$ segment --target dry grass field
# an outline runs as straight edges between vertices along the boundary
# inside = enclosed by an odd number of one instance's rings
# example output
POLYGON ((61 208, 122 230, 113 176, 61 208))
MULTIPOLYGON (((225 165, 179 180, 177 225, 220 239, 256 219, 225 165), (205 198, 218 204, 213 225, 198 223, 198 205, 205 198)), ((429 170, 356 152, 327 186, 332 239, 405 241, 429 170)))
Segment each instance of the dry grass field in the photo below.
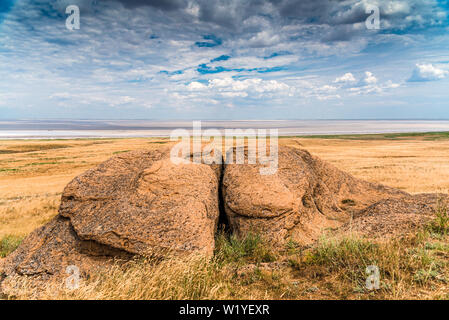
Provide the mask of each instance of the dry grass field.
MULTIPOLYGON (((218 236, 216 257, 210 262, 194 257, 188 262, 169 260, 155 266, 151 261, 136 261, 129 264, 126 270, 120 267, 98 275, 75 292, 55 291, 48 294, 47 298, 116 299, 253 299, 401 299, 406 298, 449 299, 449 238, 447 230, 447 211, 440 209, 440 226, 425 228, 406 238, 388 243, 374 244, 361 239, 324 239, 314 248, 297 248, 293 242, 282 252, 273 252, 261 237, 253 236, 243 240, 224 235, 218 236), (367 291, 364 287, 364 267, 370 263, 378 264, 381 270, 382 284, 380 291, 367 291)), ((143 148, 156 148, 169 142, 165 139, 136 138, 132 139, 27 140, 0 141, 0 260, 19 244, 22 238, 57 214, 60 196, 65 185, 77 175, 118 153, 143 148)), ((343 136, 281 138, 280 144, 300 146, 359 178, 392 186, 411 193, 432 192, 449 193, 449 136, 443 134, 403 135, 343 136)), ((17 298, 30 298, 24 290, 17 298)))

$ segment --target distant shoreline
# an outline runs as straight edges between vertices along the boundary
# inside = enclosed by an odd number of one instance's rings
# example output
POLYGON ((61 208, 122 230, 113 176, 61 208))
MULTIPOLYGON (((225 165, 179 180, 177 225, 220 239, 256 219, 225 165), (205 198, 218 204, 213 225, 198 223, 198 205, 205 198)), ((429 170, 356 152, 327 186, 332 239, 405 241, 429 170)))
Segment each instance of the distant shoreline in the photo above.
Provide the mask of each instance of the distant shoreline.
MULTIPOLYGON (((416 132, 394 133, 359 134, 326 135, 302 135, 284 136, 280 135, 279 139, 299 138, 304 139, 316 139, 353 140, 416 140, 420 139, 424 141, 449 140, 449 131, 442 132, 416 132)), ((0 142, 3 141, 26 140, 45 141, 68 140, 115 140, 138 139, 170 139, 166 136, 161 136, 141 137, 137 136, 135 137, 76 137, 56 138, 58 137, 48 138, 31 137, 21 138, 0 138, 0 142)))
MULTIPOLYGON (((116 138, 148 138, 169 137, 174 130, 182 129, 192 134, 193 121, 164 121, 142 120, 16 120, 14 121, 0 121, 0 139, 10 140, 15 139, 56 139, 105 138, 109 139, 116 138)), ((201 121, 201 130, 216 129, 223 133, 227 130, 234 129, 246 130, 251 129, 257 130, 264 129, 278 129, 279 136, 327 136, 387 134, 402 134, 436 132, 449 132, 449 120, 280 120, 272 121, 260 120, 216 121, 201 121)))

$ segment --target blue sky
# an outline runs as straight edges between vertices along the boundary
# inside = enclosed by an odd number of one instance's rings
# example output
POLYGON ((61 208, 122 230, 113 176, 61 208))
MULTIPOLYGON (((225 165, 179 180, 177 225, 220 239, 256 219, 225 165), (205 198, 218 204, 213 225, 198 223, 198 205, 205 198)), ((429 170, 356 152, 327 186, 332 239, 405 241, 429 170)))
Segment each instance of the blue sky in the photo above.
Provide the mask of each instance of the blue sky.
POLYGON ((302 0, 164 0, 0 0, 0 119, 50 118, 99 119, 449 119, 449 0, 370 1, 302 0), (81 29, 69 31, 65 26, 67 5, 79 5, 81 12, 81 29), (369 15, 365 10, 370 4, 380 8, 380 30, 367 29, 365 22, 369 15))

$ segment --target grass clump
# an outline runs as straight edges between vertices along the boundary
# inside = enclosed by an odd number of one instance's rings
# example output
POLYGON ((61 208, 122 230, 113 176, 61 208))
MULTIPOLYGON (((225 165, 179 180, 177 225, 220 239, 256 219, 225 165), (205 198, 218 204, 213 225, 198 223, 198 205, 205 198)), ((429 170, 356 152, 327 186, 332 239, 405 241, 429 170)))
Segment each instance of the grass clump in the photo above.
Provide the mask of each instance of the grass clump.
POLYGON ((20 245, 23 240, 23 237, 22 237, 10 235, 3 237, 0 241, 0 257, 3 258, 10 254, 12 252, 20 245))
POLYGON ((301 277, 319 281, 334 286, 332 290, 337 290, 340 298, 354 297, 354 293, 362 298, 371 297, 393 299, 406 297, 410 298, 412 292, 415 288, 428 289, 447 280, 447 270, 445 260, 445 254, 446 244, 434 243, 429 232, 424 231, 403 238, 380 242, 374 242, 366 239, 349 236, 345 238, 323 238, 311 248, 305 251, 299 259, 290 259, 289 264, 301 277), (380 288, 374 292, 366 287, 369 266, 376 266, 379 271, 380 288))
POLYGON ((331 269, 341 268, 345 268, 356 265, 369 265, 376 262, 375 257, 378 250, 378 246, 366 240, 354 238, 345 238, 338 240, 323 238, 315 248, 306 254, 305 259, 306 264, 327 266, 331 269))
POLYGON ((33 166, 50 165, 54 165, 59 163, 54 161, 53 161, 51 162, 35 162, 24 165, 23 167, 33 166))
POLYGON ((117 151, 113 152, 113 156, 114 155, 130 152, 132 150, 124 150, 122 151, 117 151))
POLYGON ((276 260, 276 257, 273 252, 272 249, 264 239, 259 234, 250 233, 244 237, 239 237, 233 234, 229 235, 221 231, 216 237, 216 244, 215 255, 221 262, 228 263, 253 263, 272 262, 276 260))
POLYGON ((449 132, 425 132, 421 133, 393 133, 371 134, 354 134, 318 135, 294 136, 298 138, 311 139, 331 139, 354 140, 401 140, 422 139, 427 141, 446 140, 449 138, 449 132))
POLYGON ((435 217, 432 221, 429 226, 431 231, 438 234, 443 235, 448 235, 449 233, 449 211, 447 205, 439 204, 435 210, 435 217))
POLYGON ((349 237, 341 239, 332 239, 322 238, 316 246, 305 252, 300 262, 294 260, 290 260, 290 265, 306 275, 315 278, 320 278, 326 274, 336 276, 343 281, 349 282, 349 286, 355 288, 364 287, 366 279, 366 268, 372 265, 379 266, 380 246, 367 240, 349 237))
POLYGON ((20 170, 16 168, 0 168, 0 172, 16 172, 20 170))
POLYGON ((157 299, 169 300, 178 299, 210 299, 219 298, 227 289, 227 282, 225 272, 220 272, 216 264, 201 256, 191 256, 183 259, 169 258, 158 263, 145 259, 132 261, 123 266, 116 265, 91 279, 84 289, 76 292, 77 298, 91 298, 93 292, 98 299, 143 299, 148 300, 157 299))

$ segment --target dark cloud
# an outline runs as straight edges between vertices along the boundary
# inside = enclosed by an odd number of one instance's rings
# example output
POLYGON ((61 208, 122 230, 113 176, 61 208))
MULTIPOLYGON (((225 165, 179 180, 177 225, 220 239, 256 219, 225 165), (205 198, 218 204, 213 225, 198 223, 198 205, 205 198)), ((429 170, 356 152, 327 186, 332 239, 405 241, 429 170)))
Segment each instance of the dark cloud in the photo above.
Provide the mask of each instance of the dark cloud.
MULTIPOLYGON (((359 36, 371 36, 377 33, 367 31, 364 24, 370 13, 366 12, 366 1, 358 0, 56 0, 52 6, 63 16, 67 4, 78 4, 83 14, 97 15, 103 8, 108 7, 118 11, 124 7, 131 10, 142 10, 149 18, 153 25, 162 26, 159 31, 162 38, 168 34, 180 38, 196 33, 196 35, 215 34, 222 40, 204 39, 195 43, 197 47, 213 47, 225 44, 227 40, 239 40, 253 47, 263 48, 273 46, 283 41, 315 40, 325 42, 348 41, 359 36)), ((440 1, 432 0, 378 0, 381 20, 381 33, 406 33, 411 30, 420 31, 430 27, 448 26, 447 15, 442 15, 448 6, 449 0, 440 1)), ((39 0, 43 3, 49 0, 39 0)))
POLYGON ((196 3, 199 7, 199 17, 201 21, 214 23, 223 26, 233 28, 239 28, 244 20, 254 16, 263 15, 269 17, 276 13, 276 8, 267 8, 266 5, 271 2, 264 0, 250 0, 246 1, 232 0, 218 0, 214 1, 206 0, 196 0, 196 3))
MULTIPOLYGON (((270 21, 273 27, 299 24, 326 25, 334 28, 329 35, 323 35, 323 39, 348 40, 353 36, 351 26, 358 23, 364 23, 369 15, 366 11, 366 2, 359 0, 245 0, 104 0, 108 1, 118 1, 128 8, 135 8, 143 6, 148 6, 177 15, 181 19, 185 19, 188 14, 185 9, 195 7, 198 11, 198 19, 204 23, 210 23, 225 29, 221 30, 235 33, 256 32, 265 27, 261 25, 257 27, 253 23, 250 30, 245 24, 248 19, 258 17, 270 21), (337 33, 341 31, 341 36, 337 33)), ((437 25, 448 21, 438 22, 437 19, 447 19, 436 16, 436 12, 447 5, 447 0, 438 2, 421 0, 399 1, 380 0, 379 7, 382 18, 388 28, 404 29, 412 25, 417 26, 413 22, 413 16, 421 20, 422 28, 432 24, 437 25)))
POLYGON ((196 46, 199 47, 214 47, 218 46, 222 44, 222 40, 214 35, 207 35, 203 36, 203 39, 207 41, 200 41, 195 43, 196 46))
POLYGON ((290 19, 306 20, 310 22, 320 23, 327 22, 338 5, 338 1, 322 0, 309 1, 289 0, 282 1, 277 1, 276 5, 277 5, 280 13, 282 17, 290 19))
MULTIPOLYGON (((306 22, 311 23, 334 23, 343 24, 360 22, 367 18, 360 1, 353 1, 348 4, 348 1, 338 0, 315 0, 311 1, 299 0, 194 0, 190 2, 199 7, 199 19, 204 22, 211 22, 219 25, 231 27, 236 27, 248 18, 255 16, 262 16, 281 19, 280 23, 306 22), (348 15, 340 16, 344 11, 348 11, 348 15), (355 6, 357 10, 350 10, 355 6)), ((166 11, 184 10, 190 3, 186 0, 105 0, 108 1, 117 1, 122 3, 125 7, 132 8, 144 6, 151 6, 166 11)))
MULTIPOLYGON (((187 1, 185 0, 117 0, 117 1, 122 3, 125 7, 129 8, 133 8, 145 6, 149 6, 152 7, 166 11, 171 11, 181 9, 186 7, 187 5, 187 1)), ((108 1, 112 1, 110 0, 105 0, 108 1)), ((116 0, 111 0, 114 1, 116 0)))

